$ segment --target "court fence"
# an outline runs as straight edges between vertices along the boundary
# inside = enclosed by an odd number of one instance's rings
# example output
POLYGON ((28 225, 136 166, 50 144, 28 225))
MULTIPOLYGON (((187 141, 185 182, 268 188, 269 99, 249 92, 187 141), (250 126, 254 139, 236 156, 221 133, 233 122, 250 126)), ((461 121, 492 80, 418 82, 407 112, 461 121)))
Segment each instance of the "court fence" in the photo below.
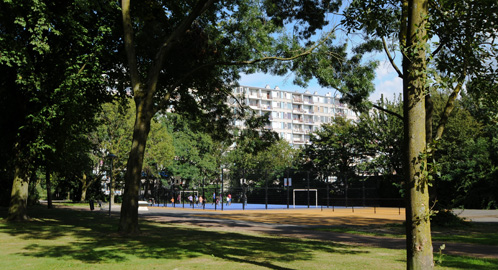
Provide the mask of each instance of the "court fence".
POLYGON ((222 209, 229 205, 231 210, 235 208, 244 209, 249 208, 253 209, 252 205, 257 205, 261 208, 268 209, 277 207, 284 208, 304 207, 308 208, 319 207, 323 208, 340 207, 404 207, 405 201, 400 195, 399 189, 393 184, 392 179, 376 176, 362 176, 336 177, 329 173, 306 171, 288 171, 281 175, 273 176, 265 172, 250 172, 224 173, 220 178, 213 181, 190 182, 189 185, 161 185, 160 183, 149 189, 148 196, 141 195, 152 204, 162 206, 185 207, 210 208, 222 209), (230 205, 226 204, 228 197, 231 197, 230 205))

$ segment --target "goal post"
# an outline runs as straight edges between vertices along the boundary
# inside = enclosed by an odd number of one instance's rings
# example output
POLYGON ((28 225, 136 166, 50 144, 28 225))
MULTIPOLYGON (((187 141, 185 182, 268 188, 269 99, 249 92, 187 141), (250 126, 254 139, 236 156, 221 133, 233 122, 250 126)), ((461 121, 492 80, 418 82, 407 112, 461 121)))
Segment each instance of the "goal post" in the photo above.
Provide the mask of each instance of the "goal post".
POLYGON ((306 191, 315 192, 315 205, 317 209, 318 207, 318 194, 317 189, 294 189, 293 192, 293 206, 295 209, 295 202, 296 194, 295 196, 296 191, 301 192, 306 191))

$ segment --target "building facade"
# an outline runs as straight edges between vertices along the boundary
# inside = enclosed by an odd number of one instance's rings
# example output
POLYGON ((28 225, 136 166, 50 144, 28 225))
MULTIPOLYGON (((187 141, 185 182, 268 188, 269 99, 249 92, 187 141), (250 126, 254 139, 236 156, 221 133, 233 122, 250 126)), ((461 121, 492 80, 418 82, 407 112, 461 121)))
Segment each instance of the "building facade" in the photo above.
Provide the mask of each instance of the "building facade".
MULTIPOLYGON (((354 120, 357 118, 356 113, 345 104, 341 103, 338 96, 333 96, 330 92, 325 95, 320 95, 306 91, 303 93, 281 90, 277 87, 271 89, 268 85, 264 88, 244 86, 240 86, 233 89, 233 94, 257 113, 261 115, 269 112, 271 124, 266 127, 278 133, 280 137, 286 140, 292 145, 297 147, 310 143, 310 133, 318 130, 321 125, 325 123, 329 123, 336 117, 343 117, 354 120)), ((243 127, 243 122, 237 121, 234 125, 243 127)), ((233 101, 229 103, 235 105, 233 101)))

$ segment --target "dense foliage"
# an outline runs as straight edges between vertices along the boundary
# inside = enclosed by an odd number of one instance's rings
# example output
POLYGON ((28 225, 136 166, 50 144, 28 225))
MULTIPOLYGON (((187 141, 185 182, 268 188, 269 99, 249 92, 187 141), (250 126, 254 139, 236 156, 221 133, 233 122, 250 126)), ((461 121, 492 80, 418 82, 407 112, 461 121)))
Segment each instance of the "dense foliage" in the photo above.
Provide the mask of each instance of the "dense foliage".
MULTIPOLYGON (((100 108, 100 104, 110 98, 102 74, 110 68, 103 59, 111 58, 114 44, 110 36, 113 14, 117 8, 115 4, 105 1, 1 1, 0 6, 1 11, 0 18, 0 68, 4 78, 1 83, 1 105, 4 109, 1 115, 2 137, 2 154, 0 164, 4 177, 0 180, 12 183, 10 219, 26 219, 25 208, 28 183, 36 168, 45 167, 49 171, 59 171, 86 156, 76 149, 88 150, 88 146, 83 135, 94 126, 93 117, 100 108)), ((73 171, 72 174, 81 177, 82 172, 73 171)))

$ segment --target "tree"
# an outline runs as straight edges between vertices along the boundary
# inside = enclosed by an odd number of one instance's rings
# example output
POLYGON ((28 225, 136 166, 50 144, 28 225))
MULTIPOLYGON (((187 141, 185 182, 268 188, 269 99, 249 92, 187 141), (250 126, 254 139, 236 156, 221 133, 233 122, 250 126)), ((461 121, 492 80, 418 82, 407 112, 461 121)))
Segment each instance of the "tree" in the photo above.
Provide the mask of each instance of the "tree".
POLYGON ((180 178, 185 182, 187 187, 193 187, 200 184, 200 181, 207 176, 217 175, 219 165, 215 153, 215 144, 209 134, 202 132, 192 130, 191 123, 179 115, 169 113, 166 117, 166 124, 173 138, 174 155, 175 159, 165 168, 173 177, 180 178))
POLYGON ((402 149, 403 141, 403 123, 399 116, 402 114, 402 101, 401 96, 397 96, 394 101, 385 100, 383 97, 376 103, 378 107, 388 110, 393 114, 387 113, 378 109, 374 109, 367 113, 360 114, 357 122, 360 136, 367 138, 375 146, 370 146, 369 153, 364 153, 371 158, 367 166, 370 174, 378 173, 382 175, 389 176, 396 175, 401 177, 403 174, 403 153, 402 149))
POLYGON ((407 209, 407 269, 431 269, 433 266, 429 216, 430 216, 428 189, 429 170, 427 160, 434 150, 432 142, 440 139, 458 94, 465 80, 470 77, 489 72, 486 63, 496 53, 496 26, 493 20, 484 20, 480 18, 495 17, 497 12, 497 1, 444 1, 434 2, 422 0, 382 1, 354 1, 347 10, 344 22, 351 31, 360 30, 370 37, 381 39, 387 56, 403 81, 404 110, 403 111, 405 160, 404 164, 408 198, 407 209), (442 112, 435 139, 432 136, 432 119, 433 111, 428 87, 432 85, 436 87, 443 82, 454 90, 442 112), (392 47, 388 46, 386 40, 389 36, 396 40, 402 55, 402 70, 397 67, 389 51, 392 47), (432 84, 429 78, 435 79, 432 84), (434 49, 431 54, 429 49, 434 49))
MULTIPOLYGON (((104 163, 110 162, 107 157, 110 152, 116 156, 113 160, 113 170, 112 175, 115 177, 114 186, 118 186, 122 181, 122 173, 126 168, 126 163, 131 142, 132 135, 131 131, 134 123, 135 110, 133 101, 129 98, 109 102, 102 105, 102 111, 97 115, 96 120, 99 124, 94 131, 89 134, 90 140, 93 144, 92 158, 94 167, 98 173, 92 180, 99 179, 103 179, 105 170, 104 163)), ((151 119, 151 132, 148 138, 149 147, 144 154, 145 160, 143 171, 146 175, 159 174, 159 171, 169 166, 174 156, 174 152, 172 142, 172 136, 165 125, 163 124, 161 119, 151 119)), ((83 186, 91 186, 90 182, 83 186)), ((84 187, 81 192, 84 192, 84 187)))
MULTIPOLYGON (((166 117, 157 117, 157 119, 153 119, 151 123, 151 129, 147 144, 150 146, 146 150, 144 158, 144 165, 143 170, 147 177, 146 190, 143 194, 147 194, 150 189, 149 176, 151 175, 155 175, 155 179, 159 179, 161 171, 167 171, 168 169, 174 161, 175 156, 174 137, 168 128, 166 121, 166 117)), ((134 111, 133 112, 130 119, 133 119, 134 111)), ((131 131, 131 124, 129 129, 131 131)))
POLYGON ((2 12, 0 16, 0 46, 2 50, 0 57, 0 67, 6 76, 1 89, 3 98, 1 103, 12 109, 16 116, 11 120, 7 120, 2 130, 12 131, 3 135, 7 142, 4 146, 9 154, 7 164, 11 168, 13 180, 8 220, 26 220, 26 203, 29 179, 35 169, 48 162, 54 152, 73 136, 84 133, 90 127, 94 115, 98 110, 100 105, 108 96, 102 75, 105 67, 99 62, 104 53, 109 54, 105 38, 110 32, 109 11, 116 8, 111 2, 65 1, 1 1, 0 6, 2 12))
MULTIPOLYGON (((496 208, 498 199, 496 195, 497 189, 496 177, 498 160, 496 153, 496 99, 496 87, 491 80, 483 84, 486 88, 479 91, 474 88, 484 86, 476 81, 467 84, 467 90, 455 104, 455 108, 447 125, 447 130, 438 145, 437 158, 441 173, 440 180, 435 183, 437 200, 443 205, 450 207, 483 208, 496 208)), ((437 106, 438 95, 434 99, 437 106)))
POLYGON ((240 120, 244 122, 244 127, 240 128, 234 128, 233 133, 234 138, 233 141, 234 146, 227 154, 224 163, 228 164, 228 168, 232 171, 252 170, 256 168, 260 167, 258 156, 263 154, 266 150, 278 141, 278 134, 265 128, 265 126, 270 124, 269 117, 268 115, 258 115, 250 109, 245 109, 245 115, 241 116, 240 120))
MULTIPOLYGON (((134 115, 131 105, 132 102, 130 98, 122 100, 117 100, 103 104, 101 112, 95 116, 96 120, 99 125, 91 132, 88 135, 93 146, 91 150, 92 161, 94 170, 96 172, 95 179, 100 180, 109 175, 110 163, 109 154, 114 154, 116 158, 112 158, 113 165, 114 187, 118 186, 122 179, 121 173, 125 170, 128 151, 131 143, 131 128, 133 124, 133 119, 134 115)), ((114 193, 111 189, 111 200, 114 200, 114 193)), ((92 183, 85 183, 83 187, 89 187, 92 183)), ((85 192, 85 188, 82 188, 82 193, 85 192)))
MULTIPOLYGON (((476 141, 476 149, 485 151, 476 151, 470 148, 469 153, 472 157, 474 153, 479 153, 479 156, 485 158, 483 164, 489 164, 482 167, 484 170, 480 171, 481 178, 474 182, 469 182, 473 184, 473 188, 476 187, 472 193, 475 200, 466 200, 466 202, 472 202, 472 206, 479 206, 485 208, 498 208, 498 182, 496 181, 498 174, 498 134, 498 129, 497 125, 498 121, 498 86, 496 78, 490 74, 471 81, 467 86, 467 93, 463 95, 462 102, 464 108, 482 125, 480 141, 476 141)), ((472 170, 474 172, 479 174, 478 170, 472 170)), ((465 202, 466 207, 471 206, 465 202)))
POLYGON ((318 171, 324 171, 327 177, 335 174, 346 188, 348 185, 348 181, 355 176, 358 171, 357 165, 371 153, 370 149, 373 143, 370 139, 360 134, 358 125, 350 120, 341 117, 337 117, 329 124, 323 124, 320 129, 312 134, 310 138, 311 144, 306 146, 303 152, 305 160, 312 169, 318 171))
POLYGON ((285 140, 280 137, 276 142, 272 143, 269 147, 264 150, 259 152, 256 157, 256 163, 261 165, 269 173, 269 177, 274 178, 282 177, 286 170, 293 168, 296 164, 299 157, 300 149, 294 148, 285 140))
POLYGON ((339 4, 334 1, 329 2, 307 1, 288 3, 284 1, 271 2, 267 1, 257 4, 244 0, 227 3, 216 3, 212 0, 204 1, 161 1, 131 4, 129 0, 122 0, 124 39, 127 58, 127 71, 130 76, 131 90, 134 97, 136 109, 136 119, 133 131, 133 138, 125 178, 125 192, 121 213, 119 231, 123 233, 138 233, 138 190, 146 143, 152 117, 160 110, 173 107, 175 112, 180 113, 188 112, 191 117, 208 119, 204 123, 211 124, 221 132, 223 126, 218 123, 229 123, 229 119, 219 117, 229 110, 225 103, 232 84, 237 78, 242 66, 254 64, 247 71, 263 70, 282 74, 289 66, 270 65, 267 61, 278 60, 291 60, 314 51, 318 46, 307 41, 317 29, 324 25, 325 12, 338 9, 339 4), (292 19, 296 19, 296 35, 292 38, 283 33, 283 25, 292 19))

